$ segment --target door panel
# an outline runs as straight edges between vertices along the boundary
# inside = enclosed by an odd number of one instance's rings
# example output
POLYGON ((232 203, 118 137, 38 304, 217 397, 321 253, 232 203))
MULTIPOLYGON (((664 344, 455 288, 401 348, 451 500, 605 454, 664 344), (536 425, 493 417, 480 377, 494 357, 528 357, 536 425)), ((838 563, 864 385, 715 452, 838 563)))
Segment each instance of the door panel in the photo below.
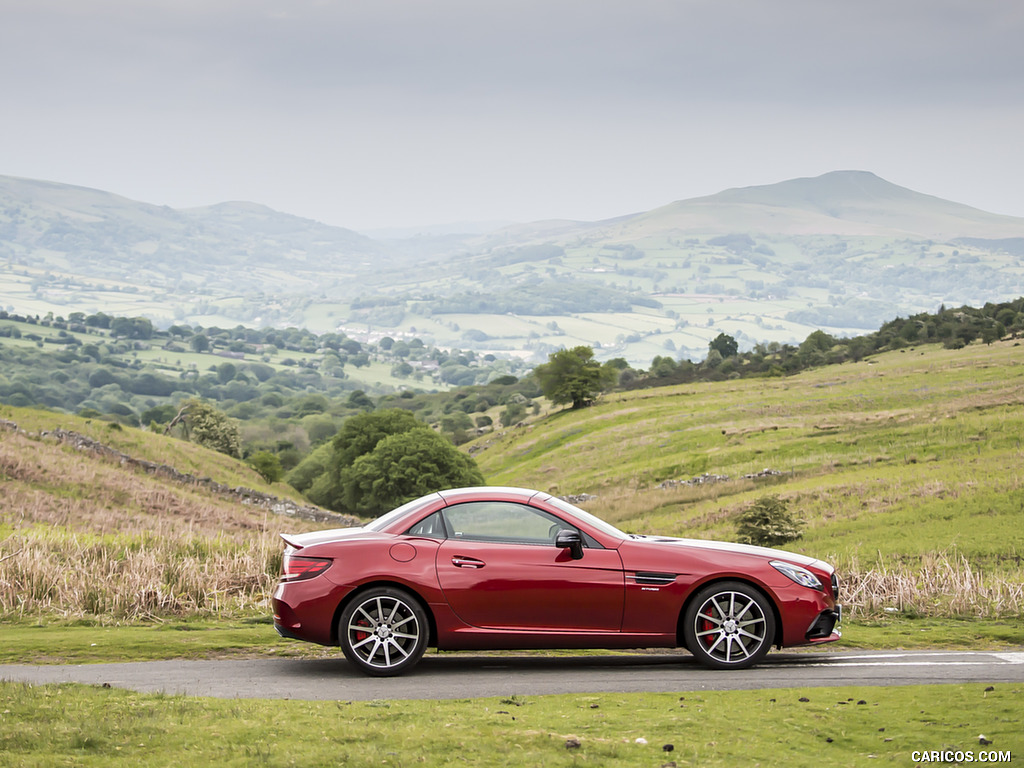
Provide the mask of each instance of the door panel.
POLYGON ((582 560, 573 560, 567 550, 557 548, 552 544, 532 544, 476 541, 451 538, 442 543, 437 554, 437 570, 439 581, 449 604, 462 621, 475 627, 501 629, 619 631, 622 623, 624 596, 624 577, 621 559, 615 550, 586 548, 582 560))

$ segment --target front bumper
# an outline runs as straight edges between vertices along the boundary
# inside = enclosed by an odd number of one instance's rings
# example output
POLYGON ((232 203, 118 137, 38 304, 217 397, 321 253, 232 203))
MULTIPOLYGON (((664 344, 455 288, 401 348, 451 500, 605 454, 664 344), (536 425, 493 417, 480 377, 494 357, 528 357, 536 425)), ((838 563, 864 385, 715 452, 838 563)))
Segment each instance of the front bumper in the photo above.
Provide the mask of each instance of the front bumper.
POLYGON ((838 628, 842 618, 842 607, 839 603, 832 608, 822 611, 815 619, 809 627, 805 635, 806 640, 810 643, 822 643, 835 641, 841 638, 841 632, 838 628))

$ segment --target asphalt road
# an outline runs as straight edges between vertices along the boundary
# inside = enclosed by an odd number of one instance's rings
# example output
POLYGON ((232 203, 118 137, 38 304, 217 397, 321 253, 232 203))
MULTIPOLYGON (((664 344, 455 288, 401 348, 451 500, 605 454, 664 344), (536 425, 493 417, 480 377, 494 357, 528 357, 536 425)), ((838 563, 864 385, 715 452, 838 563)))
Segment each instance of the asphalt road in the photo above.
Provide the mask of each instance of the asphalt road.
POLYGON ((1024 652, 875 651, 826 653, 772 653, 756 669, 720 672, 703 668, 688 654, 571 657, 481 656, 466 654, 427 655, 412 673, 396 678, 368 678, 354 671, 343 658, 324 660, 274 659, 171 661, 78 665, 0 665, 0 679, 36 684, 70 682, 121 687, 139 691, 212 697, 323 700, 443 699, 570 693, 626 692, 662 692, 854 685, 874 686, 953 683, 1024 683, 1024 652))

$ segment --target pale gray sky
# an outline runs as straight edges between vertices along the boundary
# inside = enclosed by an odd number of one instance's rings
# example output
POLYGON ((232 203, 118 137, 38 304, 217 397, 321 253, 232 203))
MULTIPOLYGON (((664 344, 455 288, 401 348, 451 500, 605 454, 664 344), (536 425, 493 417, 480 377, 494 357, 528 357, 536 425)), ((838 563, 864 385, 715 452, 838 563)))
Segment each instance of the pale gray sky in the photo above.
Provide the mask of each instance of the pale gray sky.
POLYGON ((625 214, 724 189, 848 169, 870 170, 894 183, 999 213, 1024 215, 1024 3, 1011 0, 660 0, 0 0, 0 173, 96 187, 140 200, 179 208, 240 199, 357 230, 476 220, 596 219, 625 214))

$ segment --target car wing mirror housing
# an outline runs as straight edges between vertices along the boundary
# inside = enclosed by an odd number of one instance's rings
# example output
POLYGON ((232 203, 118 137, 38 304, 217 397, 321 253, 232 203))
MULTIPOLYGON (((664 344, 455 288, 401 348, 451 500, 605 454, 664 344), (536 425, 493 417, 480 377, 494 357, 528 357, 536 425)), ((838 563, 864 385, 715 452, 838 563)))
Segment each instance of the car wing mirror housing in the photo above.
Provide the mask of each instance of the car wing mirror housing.
POLYGON ((556 534, 555 543, 556 547, 569 550, 571 558, 575 560, 583 559, 583 543, 581 535, 578 531, 562 529, 556 534))

